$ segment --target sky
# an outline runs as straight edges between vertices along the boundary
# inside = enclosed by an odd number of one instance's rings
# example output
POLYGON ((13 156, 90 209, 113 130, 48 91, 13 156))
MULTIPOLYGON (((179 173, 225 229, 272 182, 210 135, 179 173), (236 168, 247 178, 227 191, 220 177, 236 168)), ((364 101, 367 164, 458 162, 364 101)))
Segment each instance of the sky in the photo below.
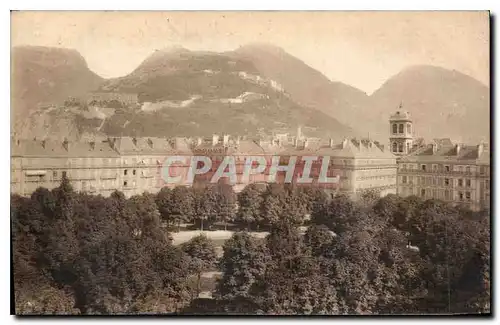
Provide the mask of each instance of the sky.
POLYGON ((105 12, 101 11, 79 12, 34 12, 24 11, 11 13, 11 46, 22 45, 34 45, 64 47, 78 50, 86 60, 90 69, 104 78, 124 76, 137 67, 145 58, 156 50, 176 46, 181 46, 191 50, 228 51, 249 43, 264 42, 277 45, 334 81, 340 81, 360 89, 370 94, 378 88, 389 78, 408 66, 417 65, 433 65, 456 70, 471 76, 489 86, 489 17, 487 11, 395 12, 233 12, 105 12))

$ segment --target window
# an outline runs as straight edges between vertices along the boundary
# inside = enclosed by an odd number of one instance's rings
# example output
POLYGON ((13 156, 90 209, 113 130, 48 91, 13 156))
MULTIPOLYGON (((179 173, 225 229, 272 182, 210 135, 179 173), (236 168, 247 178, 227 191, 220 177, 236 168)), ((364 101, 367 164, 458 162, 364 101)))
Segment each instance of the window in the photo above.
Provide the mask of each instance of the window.
POLYGON ((398 145, 399 151, 400 152, 404 152, 403 145, 403 143, 401 143, 398 145))
POLYGON ((437 199, 438 197, 438 193, 437 189, 433 189, 432 192, 433 198, 437 199))
POLYGON ((124 175, 126 176, 128 171, 126 170, 124 170, 124 175))
POLYGON ((53 178, 56 178, 57 176, 57 171, 53 171, 53 178))
POLYGON ((123 183, 123 187, 124 185, 126 188, 127 185, 127 181, 124 181, 123 183))
POLYGON ((462 201, 464 197, 463 192, 459 192, 458 194, 459 198, 459 200, 461 200, 462 201))
POLYGON ((463 180, 462 179, 458 179, 458 186, 461 187, 463 186, 463 180))
POLYGON ((426 171, 426 166, 427 165, 423 164, 421 166, 422 171, 426 171))
POLYGON ((445 166, 445 170, 446 172, 450 172, 450 166, 445 166))
POLYGON ((471 193, 469 192, 464 193, 466 194, 466 198, 469 202, 471 199, 471 193))
POLYGON ((407 183, 407 177, 406 176, 402 176, 402 183, 407 183))
POLYGON ((403 164, 402 167, 403 170, 406 170, 407 168, 406 164, 403 164))
POLYGON ((490 183, 491 182, 487 181, 485 183, 485 189, 488 190, 490 189, 490 183))
POLYGON ((445 190, 444 194, 445 196, 445 200, 450 200, 451 198, 450 192, 449 190, 445 190))
POLYGON ((404 133, 404 125, 403 124, 399 124, 399 133, 402 133, 400 134, 404 133))
POLYGON ((434 186, 437 185, 437 181, 438 179, 434 177, 432 179, 432 183, 434 186))
POLYGON ((438 170, 439 172, 443 172, 443 165, 439 164, 438 166, 438 170))
POLYGON ((466 181, 466 187, 471 187, 471 181, 472 180, 468 179, 466 181))
POLYGON ((393 124, 393 129, 392 130, 393 132, 391 133, 396 134, 397 132, 397 124, 393 124))
POLYGON ((136 175, 136 170, 134 168, 133 172, 133 175, 136 175))
POLYGON ((425 195, 425 189, 421 189, 421 197, 424 197, 425 195))
POLYGON ((407 133, 410 134, 411 134, 411 124, 407 124, 407 133))
POLYGON ((62 177, 65 178, 63 177, 67 177, 67 172, 65 171, 62 172, 62 177))
POLYGON ((485 167, 484 166, 480 166, 480 174, 483 175, 484 175, 485 171, 485 167))
POLYGON ((435 165, 432 165, 433 172, 437 172, 438 168, 437 165, 433 164, 435 165))
POLYGON ((469 174, 470 174, 471 170, 471 167, 470 166, 466 166, 466 173, 469 174))
POLYGON ((392 146, 392 150, 393 152, 397 152, 397 144, 395 141, 392 146))
POLYGON ((444 180, 444 184, 445 186, 449 186, 450 183, 448 178, 445 178, 444 180))

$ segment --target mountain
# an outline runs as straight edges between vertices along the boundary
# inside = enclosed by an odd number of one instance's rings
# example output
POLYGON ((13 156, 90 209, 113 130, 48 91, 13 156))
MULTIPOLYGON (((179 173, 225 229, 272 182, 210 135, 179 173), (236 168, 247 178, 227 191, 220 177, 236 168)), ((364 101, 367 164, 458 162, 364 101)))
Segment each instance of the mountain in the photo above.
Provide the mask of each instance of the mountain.
POLYGON ((375 140, 386 142, 389 136, 389 116, 399 109, 409 111, 413 117, 416 136, 428 139, 446 137, 465 142, 476 142, 489 139, 489 88, 472 78, 459 72, 431 66, 412 66, 392 77, 370 96, 355 88, 339 82, 332 82, 322 74, 278 47, 265 44, 250 44, 225 53, 193 51, 180 47, 169 48, 156 51, 127 76, 104 80, 89 70, 82 56, 74 50, 34 47, 13 48, 12 107, 21 123, 15 128, 22 137, 67 137, 73 139, 107 135, 154 136, 191 136, 225 132, 237 135, 251 135, 292 132, 300 125, 308 136, 334 137, 357 136, 369 136, 375 140), (82 97, 82 101, 70 102, 68 97, 82 97))
POLYGON ((297 103, 286 93, 278 82, 261 74, 251 61, 219 53, 191 51, 181 48, 157 51, 149 57, 130 74, 122 78, 105 82, 101 88, 105 91, 136 93, 141 108, 120 110, 115 116, 107 121, 102 130, 109 134, 124 133, 139 136, 172 136, 207 135, 223 132, 240 135, 256 135, 261 133, 284 132, 294 132, 300 124, 312 136, 339 136, 347 134, 354 134, 352 130, 328 115, 297 103))
POLYGON ((310 136, 339 137, 354 134, 353 130, 324 113, 296 102, 277 81, 262 75, 251 61, 213 52, 195 52, 180 48, 173 48, 157 51, 147 58, 132 72, 127 76, 100 81, 97 89, 78 100, 54 107, 38 109, 25 123, 30 126, 23 129, 23 136, 30 136, 33 131, 39 137, 65 137, 73 139, 94 134, 117 136, 123 135, 134 136, 204 136, 222 132, 238 135, 248 135, 269 134, 273 132, 295 132, 298 126, 302 126, 305 134, 310 136), (63 134, 65 127, 69 130, 67 134, 63 134))
POLYGON ((266 43, 253 43, 239 48, 227 54, 233 57, 251 61, 262 75, 280 83, 293 100, 302 105, 316 109, 334 117, 342 123, 350 126, 359 131, 363 131, 355 127, 358 119, 362 118, 369 99, 367 94, 356 88, 340 82, 331 81, 321 73, 297 58, 289 54, 281 48, 266 43))
POLYGON ((22 129, 24 120, 33 112, 35 112, 41 107, 60 104, 69 97, 83 94, 99 86, 103 79, 94 73, 90 71, 85 60, 77 51, 69 49, 34 46, 19 46, 11 49, 11 109, 14 129, 22 129))
POLYGON ((413 119, 416 136, 426 139, 449 137, 454 140, 471 143, 489 139, 490 111, 489 88, 475 79, 460 72, 433 66, 412 66, 402 71, 388 80, 376 91, 370 97, 370 105, 366 110, 366 118, 362 125, 385 138, 389 136, 388 116, 396 111, 401 104, 401 110, 410 112, 413 119))
POLYGON ((415 66, 407 68, 391 78, 370 96, 358 89, 342 83, 331 81, 322 74, 286 52, 282 49, 273 45, 257 43, 243 46, 227 54, 234 57, 251 61, 262 75, 275 80, 281 84, 293 100, 302 105, 319 110, 356 130, 362 136, 368 136, 380 141, 388 141, 389 133, 388 118, 402 105, 402 110, 409 111, 413 117, 417 136, 429 139, 440 137, 449 137, 457 141, 476 142, 489 139, 489 88, 473 78, 459 72, 432 66, 415 66))

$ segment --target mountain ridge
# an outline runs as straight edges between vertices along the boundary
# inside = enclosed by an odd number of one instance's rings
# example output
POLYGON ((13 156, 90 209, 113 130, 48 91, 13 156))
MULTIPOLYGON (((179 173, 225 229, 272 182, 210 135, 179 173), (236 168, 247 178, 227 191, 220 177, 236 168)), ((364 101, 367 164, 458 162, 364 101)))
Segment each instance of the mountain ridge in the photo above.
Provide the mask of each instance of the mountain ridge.
MULTIPOLYGON (((370 96, 361 90, 341 82, 331 80, 299 59, 289 54, 282 48, 270 44, 251 43, 230 51, 220 52, 194 51, 178 46, 157 50, 143 60, 131 73, 119 78, 102 78, 88 68, 84 58, 75 50, 62 49, 63 53, 73 53, 73 61, 60 55, 53 55, 54 67, 58 66, 56 58, 63 62, 72 62, 89 82, 77 85, 78 93, 94 90, 138 93, 139 105, 145 102, 159 102, 171 107, 198 102, 224 100, 233 103, 254 90, 266 96, 280 89, 282 103, 287 102, 286 107, 299 107, 310 114, 316 111, 332 123, 331 128, 338 128, 337 136, 341 132, 357 135, 378 135, 378 140, 386 140, 388 136, 388 117, 403 101, 403 109, 408 110, 415 116, 415 127, 426 138, 448 136, 455 137, 471 126, 461 120, 487 123, 485 111, 489 112, 489 91, 487 86, 460 71, 425 65, 409 66, 387 80, 370 96), (435 89, 442 89, 452 100, 453 107, 437 92, 424 85, 428 79, 435 89), (441 106, 436 123, 425 121, 425 114, 436 115, 436 104, 441 106), (426 91, 411 91, 417 85, 426 91), (471 117, 471 113, 475 108, 479 113, 471 117), (262 78, 258 82, 251 79, 262 78), (456 127, 447 127, 451 123, 456 127)), ((62 98, 72 96, 76 93, 62 87, 61 94, 54 96, 59 102, 62 98)), ((473 129, 470 141, 475 141, 482 136, 473 129)), ((25 49, 39 51, 45 47, 21 46, 25 49)), ((278 97, 271 100, 278 113, 278 97)), ((74 83, 74 78, 63 78, 64 83, 74 83)), ((49 48, 48 52, 60 52, 61 48, 49 48)), ((13 94, 13 107, 20 107, 13 94)), ((48 79, 36 73, 33 79, 48 79)), ((15 46, 12 50, 13 61, 17 60, 14 54, 15 46)), ((250 109, 242 114, 253 114, 250 109)), ((30 104, 39 100, 35 98, 30 104)), ((255 122, 255 117, 249 118, 255 122)))

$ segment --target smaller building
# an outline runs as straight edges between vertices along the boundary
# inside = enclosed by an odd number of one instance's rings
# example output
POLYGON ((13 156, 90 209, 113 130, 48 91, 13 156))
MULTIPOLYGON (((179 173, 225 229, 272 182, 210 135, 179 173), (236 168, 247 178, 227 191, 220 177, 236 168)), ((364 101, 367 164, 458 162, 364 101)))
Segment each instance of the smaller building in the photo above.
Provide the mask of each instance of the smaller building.
POLYGON ((489 207, 490 197, 490 150, 487 144, 472 145, 454 144, 448 139, 435 139, 432 143, 421 146, 399 160, 398 181, 398 193, 402 196, 416 195, 424 199, 439 199, 450 203, 466 205, 473 210, 489 207))

